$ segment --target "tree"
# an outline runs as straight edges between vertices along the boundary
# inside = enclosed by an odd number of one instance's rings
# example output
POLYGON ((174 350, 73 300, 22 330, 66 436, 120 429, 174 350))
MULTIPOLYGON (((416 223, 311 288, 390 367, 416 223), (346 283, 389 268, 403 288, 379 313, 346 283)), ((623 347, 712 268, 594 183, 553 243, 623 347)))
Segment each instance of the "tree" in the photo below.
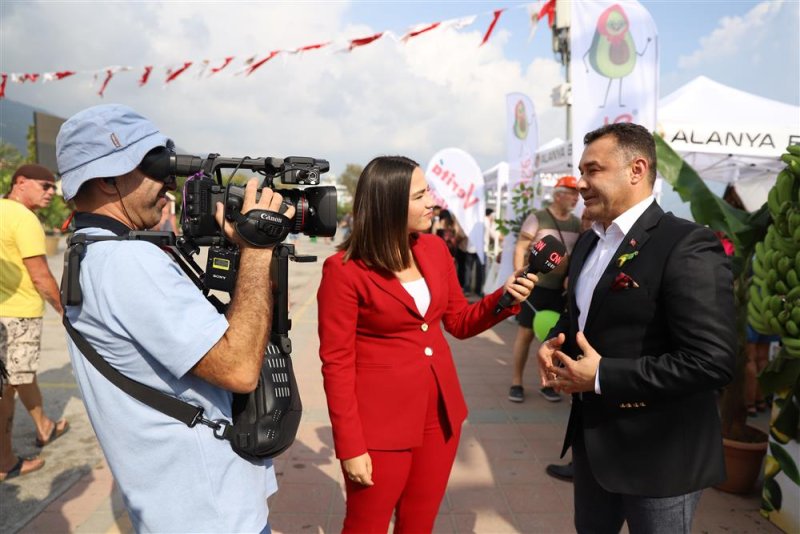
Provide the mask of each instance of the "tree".
POLYGON ((363 170, 362 166, 355 164, 347 164, 345 170, 339 176, 340 183, 345 186, 350 196, 354 198, 358 180, 363 170))

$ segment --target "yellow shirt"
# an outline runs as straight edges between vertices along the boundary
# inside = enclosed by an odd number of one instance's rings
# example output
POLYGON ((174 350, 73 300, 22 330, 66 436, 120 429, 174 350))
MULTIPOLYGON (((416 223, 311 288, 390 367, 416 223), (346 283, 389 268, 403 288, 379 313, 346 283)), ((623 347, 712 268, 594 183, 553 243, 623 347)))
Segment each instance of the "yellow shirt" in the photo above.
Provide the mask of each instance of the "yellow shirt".
POLYGON ((42 317, 44 313, 44 300, 36 289, 22 259, 45 254, 45 235, 40 222, 34 213, 19 202, 7 199, 0 199, 0 316, 21 318, 42 317))

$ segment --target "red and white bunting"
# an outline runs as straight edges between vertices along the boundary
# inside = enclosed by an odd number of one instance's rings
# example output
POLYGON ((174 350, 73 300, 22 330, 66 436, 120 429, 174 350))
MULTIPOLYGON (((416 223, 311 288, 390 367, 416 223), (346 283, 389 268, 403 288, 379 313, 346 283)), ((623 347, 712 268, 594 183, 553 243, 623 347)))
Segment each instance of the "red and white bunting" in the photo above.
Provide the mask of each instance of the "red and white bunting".
POLYGON ((53 81, 61 80, 65 78, 76 74, 76 71, 60 71, 58 72, 48 72, 43 74, 43 83, 53 81))
POLYGON ((153 66, 145 66, 142 75, 139 80, 138 84, 140 87, 145 85, 148 81, 153 69, 153 66))
POLYGON ((331 41, 326 42, 304 46, 287 52, 293 54, 301 54, 308 51, 317 50, 326 47, 332 43, 331 41))
POLYGON ((185 61, 182 66, 175 69, 167 69, 167 76, 165 80, 165 84, 170 83, 176 79, 190 68, 193 63, 192 61, 185 61))
MULTIPOLYGON (((98 93, 99 97, 103 97, 106 89, 111 80, 116 73, 119 72, 131 70, 131 67, 123 66, 113 66, 105 68, 102 72, 105 74, 104 80, 98 93)), ((95 73, 95 77, 96 79, 99 73, 95 73)))
POLYGON ((486 32, 480 45, 478 46, 483 46, 489 39, 502 13, 505 9, 494 10, 493 19, 488 28, 486 32))
POLYGON ((413 27, 405 34, 399 40, 405 43, 410 39, 418 36, 422 34, 430 31, 440 26, 442 22, 437 22, 429 24, 423 24, 417 25, 413 27))
MULTIPOLYGON (((312 51, 327 49, 333 52, 350 52, 356 48, 366 46, 386 37, 398 40, 392 31, 382 31, 371 35, 353 39, 346 39, 341 48, 330 46, 339 40, 332 40, 290 49, 273 50, 265 57, 252 56, 242 61, 242 68, 232 74, 248 76, 281 53, 297 55, 312 51)), ((103 79, 98 95, 102 97, 109 83, 117 72, 131 70, 131 67, 108 67, 91 71, 62 70, 42 73, 3 73, 0 88, 0 99, 5 97, 6 84, 9 79, 16 84, 35 83, 41 78, 43 82, 58 81, 79 74, 93 74, 96 80, 102 75, 103 79)), ((192 66, 196 67, 198 79, 207 78, 215 75, 231 66, 237 56, 230 55, 217 62, 207 59, 200 61, 186 60, 180 66, 167 68, 165 84, 169 84, 182 75, 192 66)), ((408 29, 398 41, 405 43, 412 39, 437 29, 445 29, 460 30, 473 24, 478 15, 472 15, 459 18, 430 23, 418 24, 408 29)), ((547 0, 536 5, 537 13, 531 12, 531 19, 534 23, 546 15, 552 21, 554 14, 555 0, 547 0)), ((493 10, 493 18, 481 42, 480 47, 489 40, 504 9, 493 10)), ((143 70, 137 84, 141 87, 147 84, 154 69, 152 64, 135 68, 143 70)), ((489 14, 484 12, 481 16, 489 14)))
POLYGON ((372 43, 381 38, 386 32, 380 32, 373 35, 366 37, 358 38, 349 40, 349 45, 347 49, 348 52, 352 51, 355 48, 367 45, 372 43))
POLYGON ((21 83, 19 84, 30 82, 35 83, 38 79, 40 75, 37 73, 11 73, 11 81, 15 83, 21 83))
POLYGON ((229 56, 224 59, 222 64, 216 67, 211 68, 209 76, 212 76, 220 72, 230 65, 230 64, 235 58, 235 56, 229 56))
POLYGON ((548 23, 548 27, 552 27, 555 16, 555 0, 547 0, 546 2, 537 4, 530 6, 531 10, 530 12, 531 30, 529 36, 529 42, 532 40, 538 28, 540 22, 546 15, 548 23))

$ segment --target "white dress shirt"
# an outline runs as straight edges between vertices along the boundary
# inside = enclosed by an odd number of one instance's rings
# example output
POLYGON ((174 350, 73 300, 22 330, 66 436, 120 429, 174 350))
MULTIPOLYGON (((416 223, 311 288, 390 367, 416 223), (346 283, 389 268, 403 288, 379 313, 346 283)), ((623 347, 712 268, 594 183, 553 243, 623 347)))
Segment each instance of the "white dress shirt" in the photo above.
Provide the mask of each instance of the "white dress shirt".
MULTIPOLYGON (((594 291, 599 280, 611 261, 613 255, 621 244, 625 236, 635 223, 652 203, 656 198, 651 195, 638 203, 614 219, 606 230, 600 222, 594 222, 590 228, 597 234, 599 239, 597 244, 587 257, 576 283, 575 288, 575 294, 578 311, 578 322, 579 332, 584 330, 594 291)), ((600 395, 599 367, 595 379, 595 392, 600 395)))

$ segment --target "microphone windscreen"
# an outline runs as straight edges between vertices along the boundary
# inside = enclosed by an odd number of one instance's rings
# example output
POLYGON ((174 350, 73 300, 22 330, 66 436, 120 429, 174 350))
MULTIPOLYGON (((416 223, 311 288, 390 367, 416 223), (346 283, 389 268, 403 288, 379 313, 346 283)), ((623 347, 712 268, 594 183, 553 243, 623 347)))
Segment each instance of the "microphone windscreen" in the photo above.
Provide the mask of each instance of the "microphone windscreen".
POLYGON ((566 246, 554 236, 550 235, 546 235, 539 241, 534 244, 529 255, 529 271, 535 273, 544 274, 549 272, 556 268, 564 258, 566 254, 566 246))

